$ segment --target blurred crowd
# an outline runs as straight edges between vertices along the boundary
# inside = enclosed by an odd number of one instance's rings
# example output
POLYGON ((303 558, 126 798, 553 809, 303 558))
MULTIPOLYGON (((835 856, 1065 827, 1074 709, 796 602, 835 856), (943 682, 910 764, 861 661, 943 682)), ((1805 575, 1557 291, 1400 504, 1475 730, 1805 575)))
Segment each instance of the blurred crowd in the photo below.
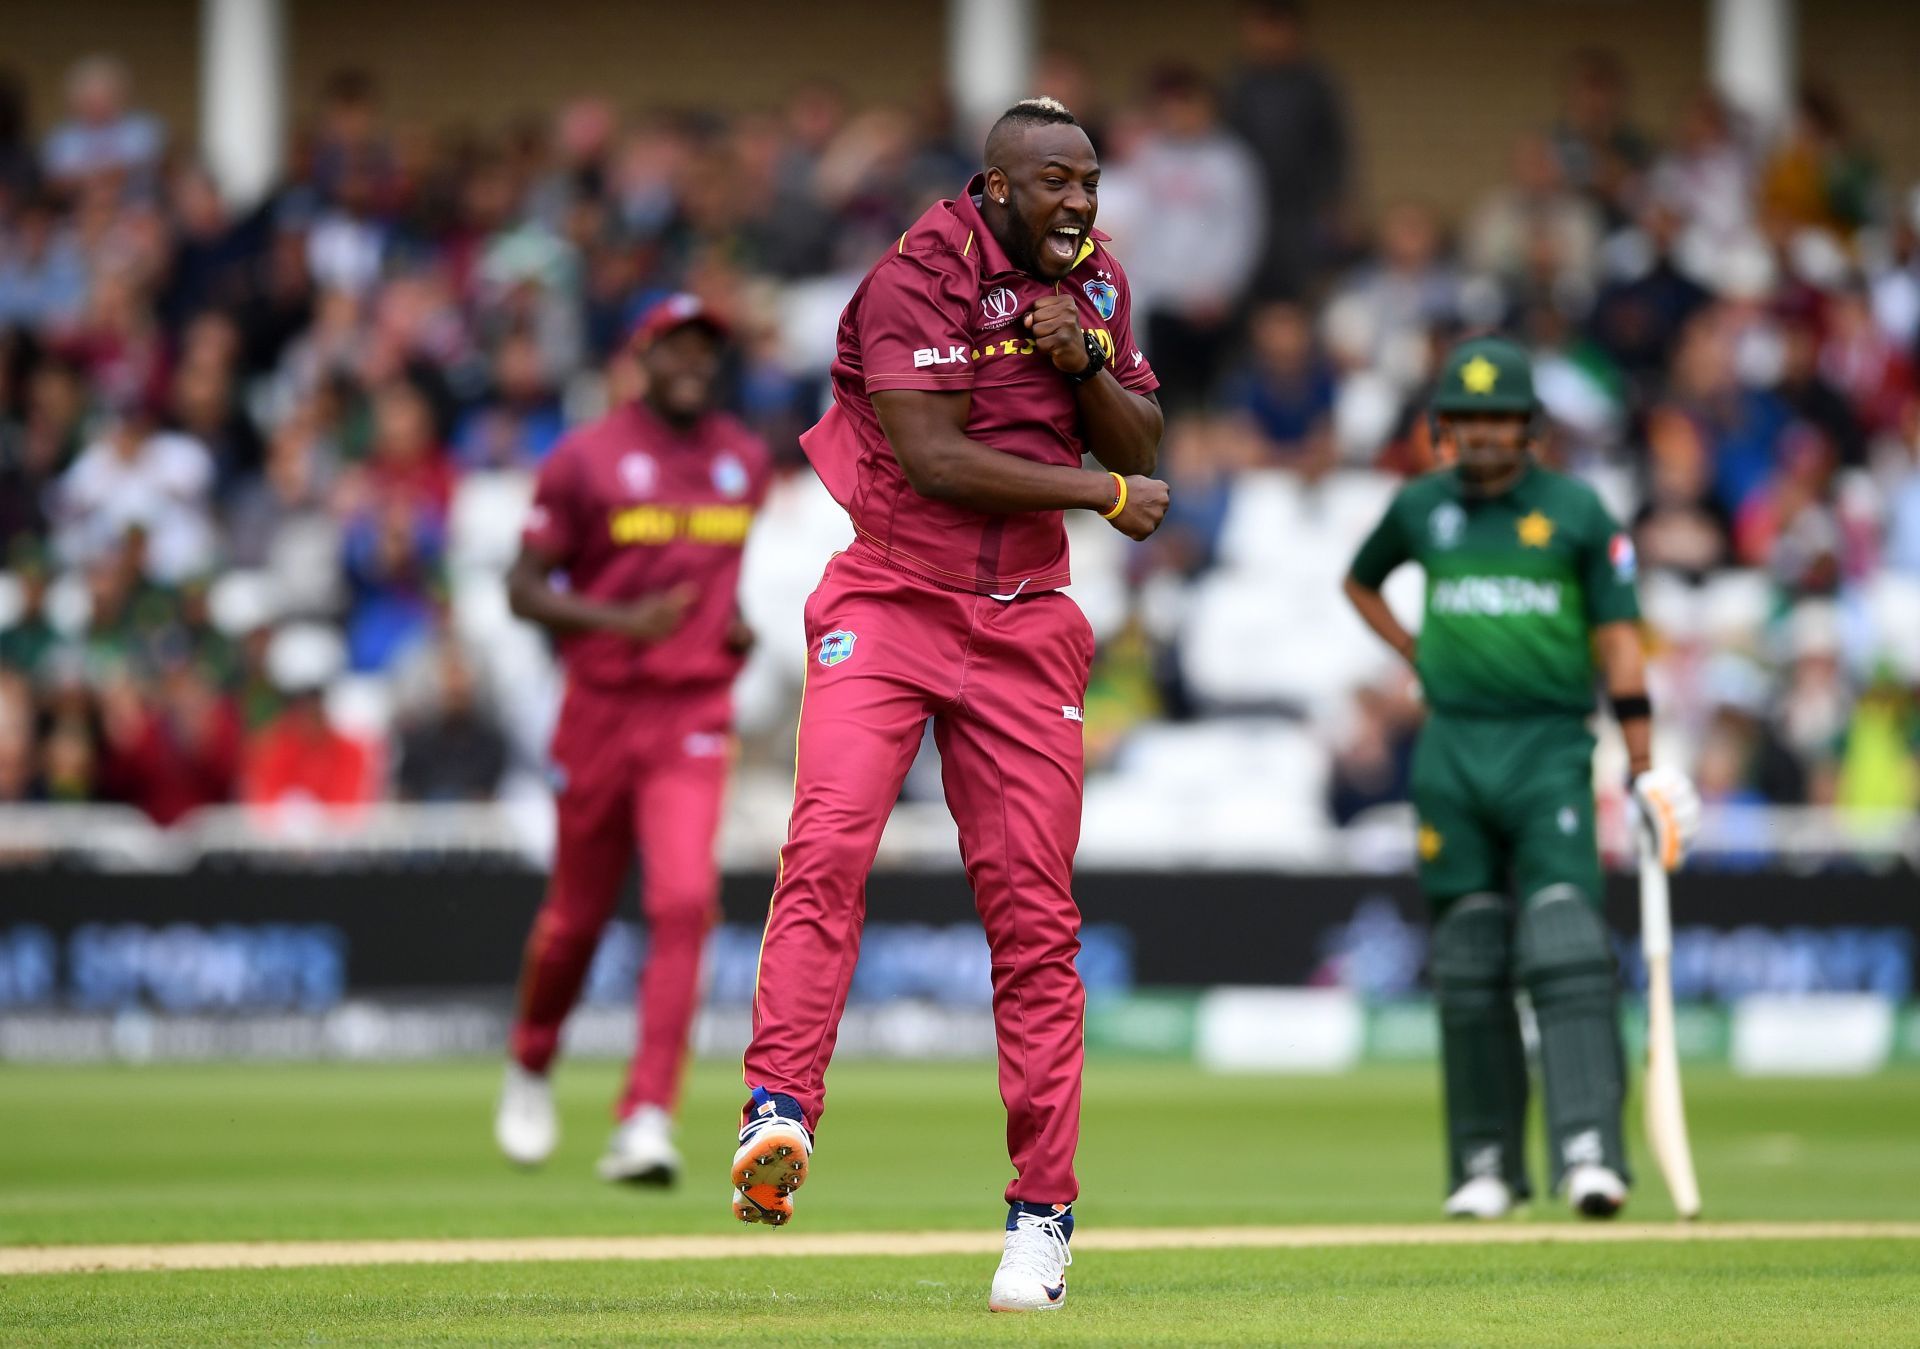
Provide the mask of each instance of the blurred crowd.
MULTIPOLYGON (((497 131, 412 127, 390 118, 370 77, 345 69, 301 115, 283 183, 260 204, 235 213, 177 129, 144 112, 130 71, 102 56, 71 71, 65 108, 28 110, 16 79, 0 84, 0 801, 125 801, 163 823, 223 801, 489 800, 514 772, 537 773, 538 740, 453 619, 448 553, 456 503, 478 481, 524 480, 568 426, 635 391, 623 341, 638 311, 670 290, 694 290, 736 322, 728 401, 767 438, 791 483, 808 477, 795 440, 821 409, 835 316, 860 275, 930 201, 959 190, 978 155, 935 90, 914 105, 863 106, 831 83, 804 84, 766 110, 630 109, 590 96, 497 131), (339 716, 341 681, 384 689, 390 714, 360 725, 339 716)), ((1591 478, 1637 534, 1669 728, 1711 800, 1920 806, 1920 616, 1908 602, 1920 572, 1920 196, 1880 176, 1866 135, 1830 92, 1803 90, 1788 125, 1756 128, 1705 92, 1657 128, 1634 103, 1628 69, 1603 50, 1570 54, 1559 105, 1516 134, 1507 175, 1457 219, 1392 195, 1367 211, 1342 89, 1292 5, 1248 6, 1235 64, 1219 76, 1171 64, 1146 71, 1132 99, 1104 104, 1074 52, 1044 52, 1033 82, 1081 115, 1103 157, 1100 221, 1130 272, 1141 339, 1163 380, 1174 509, 1160 538, 1114 564, 1123 601, 1106 629, 1088 705, 1090 754, 1099 767, 1141 727, 1250 710, 1194 680, 1184 628, 1141 598, 1205 580, 1255 481, 1307 498, 1343 476, 1405 476, 1433 465, 1421 403, 1439 351, 1462 334, 1499 327, 1533 348, 1553 462, 1591 478)), ((1401 795, 1418 702, 1403 673, 1342 691, 1325 807, 1340 822, 1401 795)))

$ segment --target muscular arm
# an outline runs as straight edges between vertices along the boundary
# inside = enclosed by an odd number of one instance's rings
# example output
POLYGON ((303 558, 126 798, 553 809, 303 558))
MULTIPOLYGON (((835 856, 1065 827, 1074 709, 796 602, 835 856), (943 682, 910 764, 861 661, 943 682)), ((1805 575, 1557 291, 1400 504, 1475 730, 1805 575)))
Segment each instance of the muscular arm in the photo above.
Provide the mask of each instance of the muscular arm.
POLYGON ((1103 369, 1100 374, 1075 389, 1087 449, 1107 469, 1126 475, 1151 475, 1155 470, 1165 419, 1153 395, 1135 393, 1122 386, 1110 369, 1103 369))
POLYGON ((938 393, 913 390, 875 391, 871 400, 886 437, 910 485, 919 495, 984 512, 1002 513, 1083 508, 1103 513, 1115 502, 1115 486, 1108 472, 1036 463, 970 440, 965 433, 971 402, 970 392, 938 393))
POLYGON ((1415 660, 1416 640, 1397 619, 1379 590, 1364 585, 1350 575, 1343 582, 1344 593, 1366 625, 1410 664, 1415 660))
MULTIPOLYGON (((1637 623, 1617 620, 1594 628, 1594 640, 1608 693, 1611 698, 1645 695, 1647 686, 1644 651, 1637 623)), ((1637 775, 1651 769, 1651 718, 1634 717, 1619 723, 1629 757, 1630 773, 1637 775)))
POLYGON ((629 603, 610 603, 594 600, 557 588, 551 580, 555 562, 537 549, 524 546, 506 575, 509 608, 515 616, 540 626, 557 636, 596 631, 614 632, 642 641, 653 641, 670 634, 698 591, 688 584, 629 603))

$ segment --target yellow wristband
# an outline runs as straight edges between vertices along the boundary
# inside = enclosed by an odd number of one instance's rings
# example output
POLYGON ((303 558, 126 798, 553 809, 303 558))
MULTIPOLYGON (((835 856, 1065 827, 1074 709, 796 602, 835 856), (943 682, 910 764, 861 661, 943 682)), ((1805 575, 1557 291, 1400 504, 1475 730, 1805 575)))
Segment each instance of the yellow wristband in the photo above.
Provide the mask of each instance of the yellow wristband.
POLYGON ((1111 509, 1103 514, 1102 519, 1113 520, 1124 511, 1128 500, 1128 486, 1125 478, 1118 473, 1110 472, 1109 476, 1113 478, 1117 489, 1117 500, 1111 509))

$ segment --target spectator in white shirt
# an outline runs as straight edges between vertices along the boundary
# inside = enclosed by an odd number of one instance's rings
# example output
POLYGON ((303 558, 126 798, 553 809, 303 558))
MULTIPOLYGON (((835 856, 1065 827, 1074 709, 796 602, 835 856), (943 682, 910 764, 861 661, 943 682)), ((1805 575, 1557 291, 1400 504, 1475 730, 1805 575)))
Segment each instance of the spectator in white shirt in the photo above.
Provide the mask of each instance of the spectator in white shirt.
POLYGON ((58 185, 66 189, 104 178, 120 177, 133 190, 150 188, 165 147, 165 134, 160 122, 150 114, 129 109, 130 81, 124 65, 113 56, 95 55, 76 63, 67 80, 68 118, 49 135, 43 148, 44 172, 58 185))
POLYGON ((120 410, 101 437, 82 452, 56 486, 56 546, 67 565, 85 566, 118 544, 131 528, 143 531, 147 539, 146 572, 150 581, 173 586, 210 568, 215 561, 215 535, 209 502, 215 471, 211 455, 195 437, 158 429, 147 409, 136 407, 120 410))

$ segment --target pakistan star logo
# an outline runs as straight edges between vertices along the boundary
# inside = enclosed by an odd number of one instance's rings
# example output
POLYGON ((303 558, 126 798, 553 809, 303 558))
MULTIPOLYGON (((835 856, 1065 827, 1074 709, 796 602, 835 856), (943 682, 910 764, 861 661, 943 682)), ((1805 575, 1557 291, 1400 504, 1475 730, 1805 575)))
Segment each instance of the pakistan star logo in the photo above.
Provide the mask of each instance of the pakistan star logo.
POLYGON ((1546 548, 1551 540, 1554 528, 1553 522, 1536 509, 1516 522, 1518 538, 1523 547, 1546 548))
POLYGON ((1461 368, 1460 375, 1462 386, 1469 393, 1480 395, 1492 394, 1497 383, 1498 367, 1484 356, 1476 355, 1461 368))
POLYGON ((1417 850, 1421 860, 1430 862, 1437 857, 1443 846, 1443 839, 1438 830, 1427 824, 1420 824, 1417 834, 1417 850))

